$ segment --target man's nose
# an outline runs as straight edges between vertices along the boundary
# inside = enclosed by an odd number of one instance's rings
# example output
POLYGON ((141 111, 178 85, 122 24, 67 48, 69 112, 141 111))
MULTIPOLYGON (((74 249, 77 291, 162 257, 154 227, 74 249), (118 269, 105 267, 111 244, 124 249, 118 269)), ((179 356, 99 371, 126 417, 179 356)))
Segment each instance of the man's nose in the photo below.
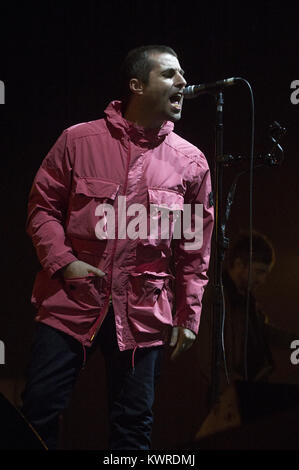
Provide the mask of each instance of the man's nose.
POLYGON ((175 84, 176 87, 179 88, 185 87, 187 82, 186 81, 182 74, 178 73, 177 76, 175 84))

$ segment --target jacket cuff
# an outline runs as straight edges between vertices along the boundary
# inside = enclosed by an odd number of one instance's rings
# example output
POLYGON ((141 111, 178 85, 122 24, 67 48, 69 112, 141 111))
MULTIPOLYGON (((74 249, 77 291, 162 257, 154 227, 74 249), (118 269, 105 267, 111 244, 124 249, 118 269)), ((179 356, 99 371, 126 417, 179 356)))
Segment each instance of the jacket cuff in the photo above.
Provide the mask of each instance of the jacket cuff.
POLYGON ((174 321, 173 327, 174 326, 176 326, 189 329, 189 330, 193 331, 193 333, 197 335, 199 330, 199 318, 196 322, 196 320, 186 320, 182 322, 181 320, 181 322, 178 320, 174 321))
POLYGON ((47 270, 51 278, 52 278, 56 275, 57 277, 59 271, 63 268, 69 264, 74 261, 78 261, 78 259, 75 255, 71 253, 67 253, 59 260, 57 260, 48 266, 46 270, 47 270))

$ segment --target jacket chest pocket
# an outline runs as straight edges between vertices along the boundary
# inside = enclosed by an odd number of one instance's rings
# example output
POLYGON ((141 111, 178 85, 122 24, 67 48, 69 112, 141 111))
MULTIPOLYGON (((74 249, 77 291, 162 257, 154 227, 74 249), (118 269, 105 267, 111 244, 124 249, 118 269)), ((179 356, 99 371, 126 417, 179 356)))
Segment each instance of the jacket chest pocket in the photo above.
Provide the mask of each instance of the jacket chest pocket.
POLYGON ((80 177, 77 182, 75 190, 71 198, 67 228, 67 234, 80 238, 106 240, 110 234, 109 232, 111 227, 113 228, 114 218, 114 210, 113 206, 119 189, 119 184, 104 180, 99 178, 85 177, 80 177))
POLYGON ((148 237, 144 244, 156 246, 170 246, 171 238, 180 238, 181 234, 181 227, 184 205, 184 198, 182 194, 169 190, 157 188, 148 188, 148 206, 147 210, 148 232, 148 237))

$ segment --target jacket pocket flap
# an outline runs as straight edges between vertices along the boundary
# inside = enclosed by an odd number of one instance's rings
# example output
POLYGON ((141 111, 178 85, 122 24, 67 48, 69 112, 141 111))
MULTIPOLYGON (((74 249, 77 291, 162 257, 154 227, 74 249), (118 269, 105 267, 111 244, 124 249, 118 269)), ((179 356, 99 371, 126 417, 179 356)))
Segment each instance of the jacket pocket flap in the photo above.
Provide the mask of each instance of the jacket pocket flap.
POLYGON ((184 196, 174 191, 167 190, 163 189, 151 188, 147 190, 150 204, 170 210, 183 210, 184 202, 184 196))
POLYGON ((159 272, 159 273, 151 271, 143 271, 141 272, 131 272, 130 275, 132 277, 139 277, 141 276, 149 278, 158 279, 162 279, 167 278, 174 279, 174 277, 172 274, 168 273, 159 272))
POLYGON ((108 181, 102 179, 89 177, 85 177, 83 178, 79 178, 77 182, 76 190, 76 194, 83 194, 88 197, 105 198, 113 199, 114 200, 117 194, 119 188, 119 184, 108 181))

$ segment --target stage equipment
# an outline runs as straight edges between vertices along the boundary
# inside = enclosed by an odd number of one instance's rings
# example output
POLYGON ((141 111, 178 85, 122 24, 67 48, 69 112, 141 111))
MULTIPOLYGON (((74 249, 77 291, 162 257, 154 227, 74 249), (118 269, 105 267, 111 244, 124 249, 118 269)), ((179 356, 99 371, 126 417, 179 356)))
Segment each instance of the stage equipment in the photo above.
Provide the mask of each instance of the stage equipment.
POLYGON ((249 311, 252 271, 253 196, 253 177, 254 169, 264 165, 273 167, 283 163, 283 151, 280 142, 286 131, 276 120, 270 127, 271 150, 265 155, 254 156, 254 135, 255 131, 254 106, 254 97, 250 83, 243 78, 237 77, 217 81, 209 84, 197 85, 192 85, 185 88, 184 97, 189 98, 194 98, 204 93, 208 93, 214 96, 216 104, 214 184, 213 190, 214 194, 215 218, 214 241, 213 300, 212 313, 212 369, 211 406, 216 403, 219 398, 219 376, 221 364, 223 362, 228 385, 230 383, 226 363, 224 337, 225 305, 222 280, 223 263, 226 251, 229 245, 229 240, 226 234, 226 227, 229 217, 238 179, 242 175, 249 172, 250 176, 249 181, 249 270, 247 291, 245 335, 244 348, 244 376, 246 381, 248 377, 247 366, 247 354, 249 311), (224 127, 223 122, 224 96, 222 91, 225 87, 237 84, 242 82, 249 88, 251 103, 251 132, 250 151, 248 157, 227 155, 223 154, 223 145, 224 127), (227 196, 226 205, 223 204, 223 169, 241 161, 249 161, 249 167, 238 173, 227 196))
POLYGON ((253 449, 265 450, 273 449, 277 450, 288 449, 299 450, 299 443, 297 437, 297 426, 299 415, 299 386, 292 384, 268 383, 258 383, 237 381, 225 389, 219 400, 201 426, 195 437, 194 443, 189 447, 200 449, 220 450, 253 449))
POLYGON ((221 80, 214 82, 205 84, 193 85, 185 87, 183 91, 184 98, 191 99, 195 98, 200 95, 204 93, 213 93, 217 91, 219 91, 228 86, 234 85, 237 81, 239 79, 235 78, 231 78, 227 79, 221 80))
POLYGON ((46 445, 38 434, 18 409, 16 408, 0 392, 0 449, 3 450, 47 450, 46 445))

